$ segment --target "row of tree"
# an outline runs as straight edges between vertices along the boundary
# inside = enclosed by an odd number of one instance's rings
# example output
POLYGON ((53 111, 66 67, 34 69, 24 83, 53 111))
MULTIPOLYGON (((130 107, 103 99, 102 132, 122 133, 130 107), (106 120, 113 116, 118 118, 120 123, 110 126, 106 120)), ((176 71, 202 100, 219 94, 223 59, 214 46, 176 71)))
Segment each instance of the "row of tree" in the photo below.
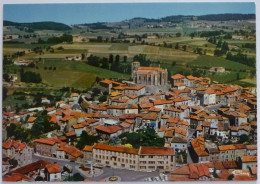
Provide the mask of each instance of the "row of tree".
POLYGON ((59 37, 54 37, 56 36, 48 38, 47 41, 42 40, 44 39, 39 38, 38 41, 39 44, 48 43, 53 43, 55 44, 64 42, 71 43, 73 40, 73 36, 68 34, 63 34, 63 35, 59 37))
POLYGON ((20 73, 21 82, 27 82, 36 83, 40 83, 42 80, 41 75, 38 73, 33 72, 29 71, 24 72, 23 68, 21 68, 20 73))

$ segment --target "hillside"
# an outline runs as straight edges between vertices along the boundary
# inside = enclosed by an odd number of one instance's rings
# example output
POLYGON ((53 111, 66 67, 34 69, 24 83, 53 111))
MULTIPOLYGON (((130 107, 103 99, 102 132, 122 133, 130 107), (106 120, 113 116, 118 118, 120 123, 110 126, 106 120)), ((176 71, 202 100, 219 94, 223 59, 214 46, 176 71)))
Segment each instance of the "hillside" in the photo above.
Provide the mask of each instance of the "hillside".
POLYGON ((62 31, 71 30, 71 27, 65 24, 61 23, 54 22, 50 22, 46 21, 47 22, 42 22, 24 23, 18 23, 4 20, 3 22, 3 26, 14 26, 18 28, 19 29, 24 29, 41 30, 53 30, 62 31))

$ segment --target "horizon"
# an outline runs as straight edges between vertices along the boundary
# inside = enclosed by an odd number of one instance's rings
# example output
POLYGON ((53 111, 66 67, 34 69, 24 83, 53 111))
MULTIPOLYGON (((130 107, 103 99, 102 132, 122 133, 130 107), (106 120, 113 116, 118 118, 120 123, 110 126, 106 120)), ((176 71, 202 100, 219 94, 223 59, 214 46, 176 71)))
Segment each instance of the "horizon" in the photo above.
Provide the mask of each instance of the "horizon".
POLYGON ((52 4, 5 4, 3 10, 3 20, 15 22, 19 23, 42 22, 52 21, 69 25, 102 22, 117 22, 136 18, 159 19, 164 17, 180 15, 185 16, 197 16, 213 14, 255 14, 255 3, 251 2, 226 2, 222 3, 214 2, 186 3, 178 3, 173 3, 74 3, 52 4), (157 11, 154 11, 155 7, 157 11))

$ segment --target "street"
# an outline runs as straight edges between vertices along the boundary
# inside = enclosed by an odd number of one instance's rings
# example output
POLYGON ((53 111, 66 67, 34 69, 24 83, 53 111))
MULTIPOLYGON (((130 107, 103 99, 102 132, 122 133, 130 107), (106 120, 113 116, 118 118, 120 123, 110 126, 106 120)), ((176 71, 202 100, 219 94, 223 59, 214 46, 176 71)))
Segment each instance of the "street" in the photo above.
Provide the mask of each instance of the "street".
MULTIPOLYGON (((113 176, 117 176, 121 178, 121 181, 144 181, 144 179, 148 177, 152 177, 159 176, 159 172, 153 171, 155 172, 146 172, 134 171, 123 169, 119 169, 104 167, 103 169, 104 173, 99 176, 95 177, 85 177, 85 176, 81 174, 84 178, 95 181, 99 181, 108 177, 113 176)), ((51 163, 57 162, 61 168, 61 169, 67 164, 68 164, 73 167, 73 172, 74 174, 78 172, 79 172, 75 167, 80 165, 80 164, 75 162, 71 162, 68 160, 61 160, 54 158, 47 157, 33 154, 33 162, 35 162, 39 160, 45 160, 51 163)))

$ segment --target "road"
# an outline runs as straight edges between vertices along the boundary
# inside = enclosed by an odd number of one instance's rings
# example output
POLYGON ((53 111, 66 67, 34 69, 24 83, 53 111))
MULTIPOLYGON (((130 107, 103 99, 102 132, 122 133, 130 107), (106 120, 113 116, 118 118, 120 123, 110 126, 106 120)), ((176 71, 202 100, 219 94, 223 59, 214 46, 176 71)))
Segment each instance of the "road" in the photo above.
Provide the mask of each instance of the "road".
POLYGON ((61 160, 54 158, 47 157, 33 154, 32 158, 33 162, 35 162, 39 160, 43 160, 47 161, 51 163, 57 162, 58 164, 61 168, 62 170, 64 165, 65 166, 66 164, 70 164, 68 165, 72 166, 73 170, 73 173, 77 173, 78 172, 76 168, 75 167, 75 166, 79 166, 79 163, 71 162, 68 160, 61 160))
POLYGON ((215 104, 217 105, 207 106, 206 108, 211 111, 216 110, 222 106, 226 106, 226 103, 222 102, 224 103, 215 104))
MULTIPOLYGON (((121 179, 121 181, 144 181, 144 179, 148 177, 152 177, 159 176, 159 172, 153 171, 155 172, 146 172, 134 171, 123 169, 119 169, 104 167, 103 169, 104 173, 99 176, 95 177, 87 177, 83 176, 86 178, 93 181, 99 181, 108 177, 113 176, 119 176, 121 179)), ((54 158, 47 157, 33 154, 33 162, 35 162, 39 160, 43 160, 47 161, 51 163, 57 162, 59 166, 63 169, 63 165, 64 167, 67 163, 68 164, 73 167, 73 171, 71 172, 75 173, 79 172, 75 167, 80 165, 80 164, 75 162, 71 162, 68 160, 61 160, 54 158)))
POLYGON ((192 161, 190 154, 189 147, 191 147, 191 143, 190 145, 191 139, 192 137, 195 132, 195 129, 188 129, 187 144, 188 149, 187 150, 187 163, 193 163, 193 159, 192 161))

